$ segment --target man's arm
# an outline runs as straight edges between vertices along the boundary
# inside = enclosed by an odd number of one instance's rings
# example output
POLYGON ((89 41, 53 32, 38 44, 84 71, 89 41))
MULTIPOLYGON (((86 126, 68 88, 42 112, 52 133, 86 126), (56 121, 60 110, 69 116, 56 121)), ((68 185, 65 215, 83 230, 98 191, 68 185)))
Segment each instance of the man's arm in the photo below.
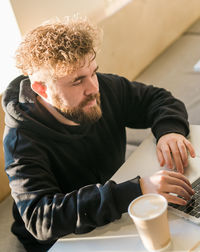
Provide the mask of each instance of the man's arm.
MULTIPOLYGON (((55 240, 70 233, 83 233, 88 232, 99 226, 106 224, 120 218, 122 213, 126 212, 129 204, 132 200, 141 194, 141 191, 138 178, 133 179, 120 184, 110 181, 104 184, 89 184, 75 190, 63 191, 60 186, 52 170, 50 158, 43 142, 29 137, 22 132, 18 132, 14 129, 9 129, 5 136, 4 141, 6 168, 6 172, 9 178, 12 195, 17 206, 19 213, 22 218, 26 228, 35 238, 46 242, 55 240)), ((52 168, 56 171, 56 167, 52 168)))
POLYGON ((188 152, 193 157, 195 157, 195 152, 192 144, 185 138, 189 132, 188 116, 184 103, 172 96, 172 94, 165 89, 139 83, 135 82, 132 83, 123 78, 121 79, 122 91, 121 92, 124 96, 124 108, 125 122, 126 126, 140 128, 151 127, 153 133, 157 140, 157 154, 160 165, 162 166, 166 165, 168 168, 173 169, 173 159, 176 170, 182 173, 184 172, 184 167, 186 167, 188 162, 188 152))

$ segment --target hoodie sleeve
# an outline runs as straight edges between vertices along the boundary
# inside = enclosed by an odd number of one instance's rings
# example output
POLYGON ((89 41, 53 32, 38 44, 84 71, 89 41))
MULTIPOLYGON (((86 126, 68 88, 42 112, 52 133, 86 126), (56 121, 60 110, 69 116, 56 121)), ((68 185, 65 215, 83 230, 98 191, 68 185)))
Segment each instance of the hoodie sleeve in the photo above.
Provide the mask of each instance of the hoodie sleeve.
POLYGON ((110 81, 110 89, 115 92, 116 98, 115 104, 119 103, 120 118, 124 118, 124 126, 132 128, 144 129, 145 128, 151 128, 153 133, 157 140, 163 135, 169 133, 178 133, 187 136, 189 131, 188 115, 184 103, 178 99, 177 99, 168 91, 162 88, 156 87, 152 85, 146 85, 142 83, 136 82, 131 82, 124 77, 120 77, 116 75, 108 75, 108 80, 109 78, 113 81, 110 81))
POLYGON ((4 139, 5 156, 6 166, 6 172, 8 176, 11 189, 11 193, 17 206, 19 212, 24 222, 26 229, 37 239, 41 241, 54 241, 61 237, 70 233, 84 233, 93 230, 95 227, 103 225, 120 218, 122 213, 126 212, 129 204, 133 199, 141 194, 138 177, 120 184, 110 181, 106 182, 104 185, 98 184, 94 184, 88 185, 73 191, 63 193, 55 177, 50 168, 48 156, 44 149, 40 147, 40 144, 13 128, 6 128, 4 139))
POLYGON ((145 126, 146 128, 151 127, 153 133, 157 140, 163 135, 170 133, 178 133, 187 136, 189 131, 188 115, 184 103, 172 96, 170 92, 162 88, 155 87, 151 85, 146 85, 137 82, 133 82, 128 85, 125 96, 126 96, 125 103, 126 110, 125 115, 125 122, 128 127, 133 126, 137 128, 142 128, 145 126), (133 114, 138 116, 133 118, 133 114))

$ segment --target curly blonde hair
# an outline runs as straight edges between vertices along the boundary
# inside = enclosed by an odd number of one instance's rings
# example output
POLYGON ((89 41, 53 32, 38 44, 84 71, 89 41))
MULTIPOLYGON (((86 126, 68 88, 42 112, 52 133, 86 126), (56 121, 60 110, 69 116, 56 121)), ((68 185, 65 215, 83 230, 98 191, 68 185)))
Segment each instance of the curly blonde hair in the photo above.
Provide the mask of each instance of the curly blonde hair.
POLYGON ((102 31, 97 26, 93 24, 85 17, 74 16, 72 17, 66 17, 63 21, 57 20, 53 22, 43 24, 31 31, 26 35, 16 51, 16 66, 21 70, 24 75, 29 75, 40 69, 42 67, 47 67, 55 78, 59 78, 71 73, 80 67, 86 55, 91 55, 92 60, 95 56, 101 40, 102 31))

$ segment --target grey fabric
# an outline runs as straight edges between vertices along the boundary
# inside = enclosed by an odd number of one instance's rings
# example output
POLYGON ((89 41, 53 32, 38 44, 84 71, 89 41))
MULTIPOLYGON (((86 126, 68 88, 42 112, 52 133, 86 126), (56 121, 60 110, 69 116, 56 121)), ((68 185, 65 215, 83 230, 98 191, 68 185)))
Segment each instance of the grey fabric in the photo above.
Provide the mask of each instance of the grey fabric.
POLYGON ((22 252, 26 250, 24 248, 15 236, 11 233, 10 228, 11 230, 11 225, 13 221, 12 212, 12 205, 13 199, 12 201, 11 195, 4 200, 4 201, 0 203, 0 251, 5 252, 22 252))

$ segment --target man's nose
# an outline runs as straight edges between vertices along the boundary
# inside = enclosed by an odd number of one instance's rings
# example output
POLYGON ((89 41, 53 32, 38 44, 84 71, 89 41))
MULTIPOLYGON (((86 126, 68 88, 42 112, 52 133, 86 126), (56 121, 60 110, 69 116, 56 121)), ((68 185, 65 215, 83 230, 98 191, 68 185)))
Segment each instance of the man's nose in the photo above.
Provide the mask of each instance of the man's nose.
POLYGON ((91 94, 95 94, 99 92, 99 85, 97 80, 89 79, 86 86, 85 91, 85 95, 87 96, 91 94))

